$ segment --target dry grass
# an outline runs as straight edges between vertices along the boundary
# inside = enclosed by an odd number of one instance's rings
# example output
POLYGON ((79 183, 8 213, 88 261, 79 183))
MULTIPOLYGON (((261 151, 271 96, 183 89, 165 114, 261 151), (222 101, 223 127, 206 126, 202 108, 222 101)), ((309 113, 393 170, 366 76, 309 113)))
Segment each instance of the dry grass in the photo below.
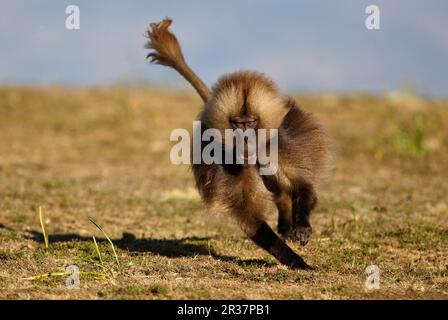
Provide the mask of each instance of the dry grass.
POLYGON ((339 150, 333 176, 321 187, 319 207, 312 218, 316 233, 305 249, 292 244, 318 271, 310 272, 288 270, 246 239, 228 219, 212 212, 204 212, 187 168, 169 164, 169 132, 176 127, 191 128, 192 120, 200 105, 199 99, 187 93, 172 94, 161 91, 119 88, 76 90, 60 88, 2 88, 0 96, 0 299, 65 298, 111 299, 234 298, 302 299, 373 298, 448 298, 448 181, 448 102, 438 101, 429 102, 397 95, 381 98, 362 96, 316 96, 298 97, 298 101, 306 109, 315 112, 334 138, 339 150), (80 289, 67 290, 64 276, 28 280, 24 278, 51 272, 60 274, 69 265, 77 265, 82 272, 80 289), (368 293, 364 287, 366 266, 376 264, 381 270, 381 289, 368 293), (104 235, 90 223, 89 217, 93 218, 113 240, 121 267, 117 268, 113 250, 104 235), (41 205, 44 213, 46 230, 49 235, 49 249, 45 249, 38 213, 41 205), (115 270, 110 277, 94 277, 104 268, 115 270), (95 234, 102 261, 92 239, 95 234))

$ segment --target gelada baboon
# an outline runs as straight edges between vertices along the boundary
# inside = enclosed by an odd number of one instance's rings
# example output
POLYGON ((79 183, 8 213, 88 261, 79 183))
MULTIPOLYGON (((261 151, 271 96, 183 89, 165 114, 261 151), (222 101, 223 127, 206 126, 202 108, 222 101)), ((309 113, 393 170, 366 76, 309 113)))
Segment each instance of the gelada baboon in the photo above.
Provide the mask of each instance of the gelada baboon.
MULTIPOLYGON (((174 68, 194 87, 204 102, 198 117, 202 124, 201 131, 211 128, 219 130, 229 129, 254 130, 267 129, 277 129, 278 152, 276 174, 259 175, 260 163, 250 164, 246 163, 238 164, 199 163, 191 165, 198 189, 209 210, 222 210, 233 216, 250 239, 271 254, 283 264, 291 268, 307 269, 312 268, 286 244, 285 239, 297 239, 303 246, 307 243, 312 231, 310 223, 310 213, 315 208, 317 200, 315 186, 327 170, 330 157, 330 144, 328 138, 312 115, 300 109, 292 98, 279 93, 277 86, 261 73, 250 71, 239 71, 221 76, 211 91, 186 63, 180 46, 174 34, 168 30, 172 20, 165 19, 159 23, 152 23, 147 33, 148 41, 145 47, 151 50, 147 57, 154 63, 174 68), (273 201, 278 209, 278 236, 264 220, 268 201, 273 201)), ((245 157, 247 161, 247 152, 245 148, 245 157)), ((223 141, 223 148, 227 147, 223 141)))

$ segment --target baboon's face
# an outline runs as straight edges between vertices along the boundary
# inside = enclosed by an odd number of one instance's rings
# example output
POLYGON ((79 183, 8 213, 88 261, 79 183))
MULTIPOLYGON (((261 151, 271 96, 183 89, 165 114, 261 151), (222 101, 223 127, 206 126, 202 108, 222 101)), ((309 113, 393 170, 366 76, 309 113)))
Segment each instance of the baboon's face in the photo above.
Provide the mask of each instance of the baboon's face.
MULTIPOLYGON (((236 139, 225 139, 227 129, 235 130, 235 135, 240 135, 239 140, 243 139, 244 143, 244 151, 241 157, 246 161, 251 158, 252 154, 257 152, 256 148, 259 144, 257 139, 261 139, 259 133, 260 129, 266 129, 265 140, 270 136, 270 129, 278 129, 288 109, 287 105, 275 86, 270 80, 259 74, 248 72, 238 72, 222 77, 214 87, 211 99, 206 103, 201 113, 200 118, 207 128, 212 128, 218 130, 221 134, 223 146, 226 152, 230 152, 234 151, 236 139)), ((260 143, 268 143, 269 141, 260 141, 260 143)))
POLYGON ((238 116, 232 116, 229 120, 230 124, 230 128, 236 130, 236 135, 241 134, 240 143, 243 143, 244 145, 240 150, 238 155, 238 151, 236 143, 238 140, 234 138, 234 150, 237 157, 239 156, 244 162, 248 162, 250 158, 256 157, 257 149, 257 142, 258 116, 242 114, 238 116))

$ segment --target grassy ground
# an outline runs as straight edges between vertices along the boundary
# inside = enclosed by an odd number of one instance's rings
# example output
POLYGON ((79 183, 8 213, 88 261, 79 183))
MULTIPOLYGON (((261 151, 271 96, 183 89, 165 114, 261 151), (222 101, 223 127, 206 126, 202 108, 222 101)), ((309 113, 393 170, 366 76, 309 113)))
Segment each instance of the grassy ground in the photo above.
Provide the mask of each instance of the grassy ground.
MULTIPOLYGON (((292 244, 317 271, 311 272, 288 270, 246 239, 227 217, 203 210, 187 167, 171 165, 169 161, 169 132, 176 127, 191 128, 192 120, 200 106, 199 99, 188 93, 174 94, 162 91, 118 88, 79 90, 56 88, 27 89, 19 88, 2 88, 0 92, 0 299, 69 298, 107 299, 236 298, 301 299, 448 298, 448 101, 426 101, 407 95, 393 94, 378 98, 363 96, 316 96, 296 97, 303 107, 316 113, 339 147, 333 175, 320 188, 320 203, 312 219, 315 231, 313 238, 305 248, 292 244), (63 272, 68 265, 77 265, 81 271, 80 290, 66 289, 66 277, 54 275, 32 280, 26 279, 50 272, 63 272), (380 290, 365 290, 366 266, 377 265, 381 271, 380 290), (110 246, 102 233, 88 220, 91 216, 114 241, 121 267, 117 266, 110 246), (42 209, 49 238, 49 248, 45 249, 38 213, 39 205, 42 209), (105 270, 101 266, 91 235, 96 235, 105 270)), ((274 225, 275 215, 273 211, 270 222, 274 225)))

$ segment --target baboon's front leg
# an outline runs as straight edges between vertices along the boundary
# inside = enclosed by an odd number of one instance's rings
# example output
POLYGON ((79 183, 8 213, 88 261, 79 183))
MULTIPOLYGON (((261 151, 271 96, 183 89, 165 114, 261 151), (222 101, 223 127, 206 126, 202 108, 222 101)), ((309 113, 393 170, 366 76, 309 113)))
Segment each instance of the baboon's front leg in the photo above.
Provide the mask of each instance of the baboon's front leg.
POLYGON ((242 226, 243 230, 249 237, 254 242, 272 255, 283 264, 293 269, 312 269, 307 263, 286 244, 283 240, 279 238, 266 222, 260 219, 255 218, 248 221, 242 226))
POLYGON ((317 203, 317 198, 313 187, 309 184, 302 184, 298 189, 293 195, 292 202, 292 215, 293 233, 297 238, 302 246, 307 244, 312 234, 312 228, 310 222, 310 216, 311 212, 315 207, 317 203))

